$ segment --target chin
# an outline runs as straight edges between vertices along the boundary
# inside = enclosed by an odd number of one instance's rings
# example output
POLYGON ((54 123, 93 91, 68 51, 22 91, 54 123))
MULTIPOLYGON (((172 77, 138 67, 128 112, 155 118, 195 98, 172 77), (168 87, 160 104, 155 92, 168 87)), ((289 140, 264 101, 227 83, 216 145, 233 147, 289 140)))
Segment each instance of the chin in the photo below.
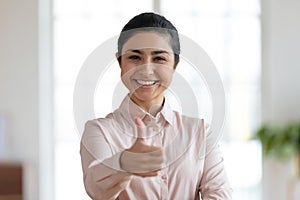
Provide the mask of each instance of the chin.
POLYGON ((156 98, 155 97, 153 94, 135 94, 137 93, 133 94, 135 99, 138 99, 142 101, 150 101, 156 98))
POLYGON ((138 99, 136 100, 147 102, 157 99, 160 95, 158 95, 154 93, 148 93, 150 92, 146 93, 146 92, 143 93, 135 91, 132 95, 134 99, 138 99))

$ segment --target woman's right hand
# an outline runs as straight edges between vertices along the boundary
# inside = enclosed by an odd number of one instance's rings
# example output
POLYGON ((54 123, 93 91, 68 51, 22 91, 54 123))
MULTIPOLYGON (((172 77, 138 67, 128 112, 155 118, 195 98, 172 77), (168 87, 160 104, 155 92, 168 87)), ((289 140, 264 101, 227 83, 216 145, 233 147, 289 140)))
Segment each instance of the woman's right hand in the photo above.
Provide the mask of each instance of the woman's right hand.
POLYGON ((121 168, 128 172, 138 176, 147 177, 156 176, 163 165, 164 160, 163 155, 163 151, 162 147, 153 146, 147 145, 144 139, 145 124, 143 122, 140 118, 136 118, 135 123, 137 127, 138 133, 138 137, 133 145, 128 149, 123 152, 120 158, 120 162, 121 168))

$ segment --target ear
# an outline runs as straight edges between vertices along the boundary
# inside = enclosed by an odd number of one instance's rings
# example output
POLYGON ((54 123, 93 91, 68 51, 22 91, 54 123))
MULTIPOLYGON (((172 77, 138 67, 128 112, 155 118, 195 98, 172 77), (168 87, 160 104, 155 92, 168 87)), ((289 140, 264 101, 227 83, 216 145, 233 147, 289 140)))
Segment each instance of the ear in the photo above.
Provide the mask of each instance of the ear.
POLYGON ((115 54, 115 56, 118 62, 120 67, 121 67, 121 60, 119 55, 117 51, 115 54))
POLYGON ((178 61, 174 66, 174 71, 176 69, 180 61, 180 57, 179 56, 178 61))

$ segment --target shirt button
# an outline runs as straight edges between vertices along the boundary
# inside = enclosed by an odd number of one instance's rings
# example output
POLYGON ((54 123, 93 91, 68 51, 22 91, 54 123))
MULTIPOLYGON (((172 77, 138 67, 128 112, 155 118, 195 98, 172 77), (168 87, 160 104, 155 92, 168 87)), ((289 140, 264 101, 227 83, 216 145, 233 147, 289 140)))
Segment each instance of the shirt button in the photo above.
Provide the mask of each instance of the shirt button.
POLYGON ((161 177, 164 181, 165 179, 166 181, 167 177, 166 175, 162 175, 161 177))
POLYGON ((153 127, 153 131, 157 132, 158 130, 159 132, 159 128, 155 127, 154 129, 153 127))

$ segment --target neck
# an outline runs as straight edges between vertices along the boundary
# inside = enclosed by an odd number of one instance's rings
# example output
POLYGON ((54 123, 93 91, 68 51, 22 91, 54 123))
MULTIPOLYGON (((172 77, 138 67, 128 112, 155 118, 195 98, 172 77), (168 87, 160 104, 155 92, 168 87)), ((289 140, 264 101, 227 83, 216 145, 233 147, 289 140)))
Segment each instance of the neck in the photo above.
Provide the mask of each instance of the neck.
POLYGON ((149 113, 153 116, 157 116, 155 115, 161 110, 164 103, 164 96, 159 97, 154 100, 149 101, 145 101, 138 99, 133 96, 131 96, 131 100, 141 107, 144 110, 149 113))

